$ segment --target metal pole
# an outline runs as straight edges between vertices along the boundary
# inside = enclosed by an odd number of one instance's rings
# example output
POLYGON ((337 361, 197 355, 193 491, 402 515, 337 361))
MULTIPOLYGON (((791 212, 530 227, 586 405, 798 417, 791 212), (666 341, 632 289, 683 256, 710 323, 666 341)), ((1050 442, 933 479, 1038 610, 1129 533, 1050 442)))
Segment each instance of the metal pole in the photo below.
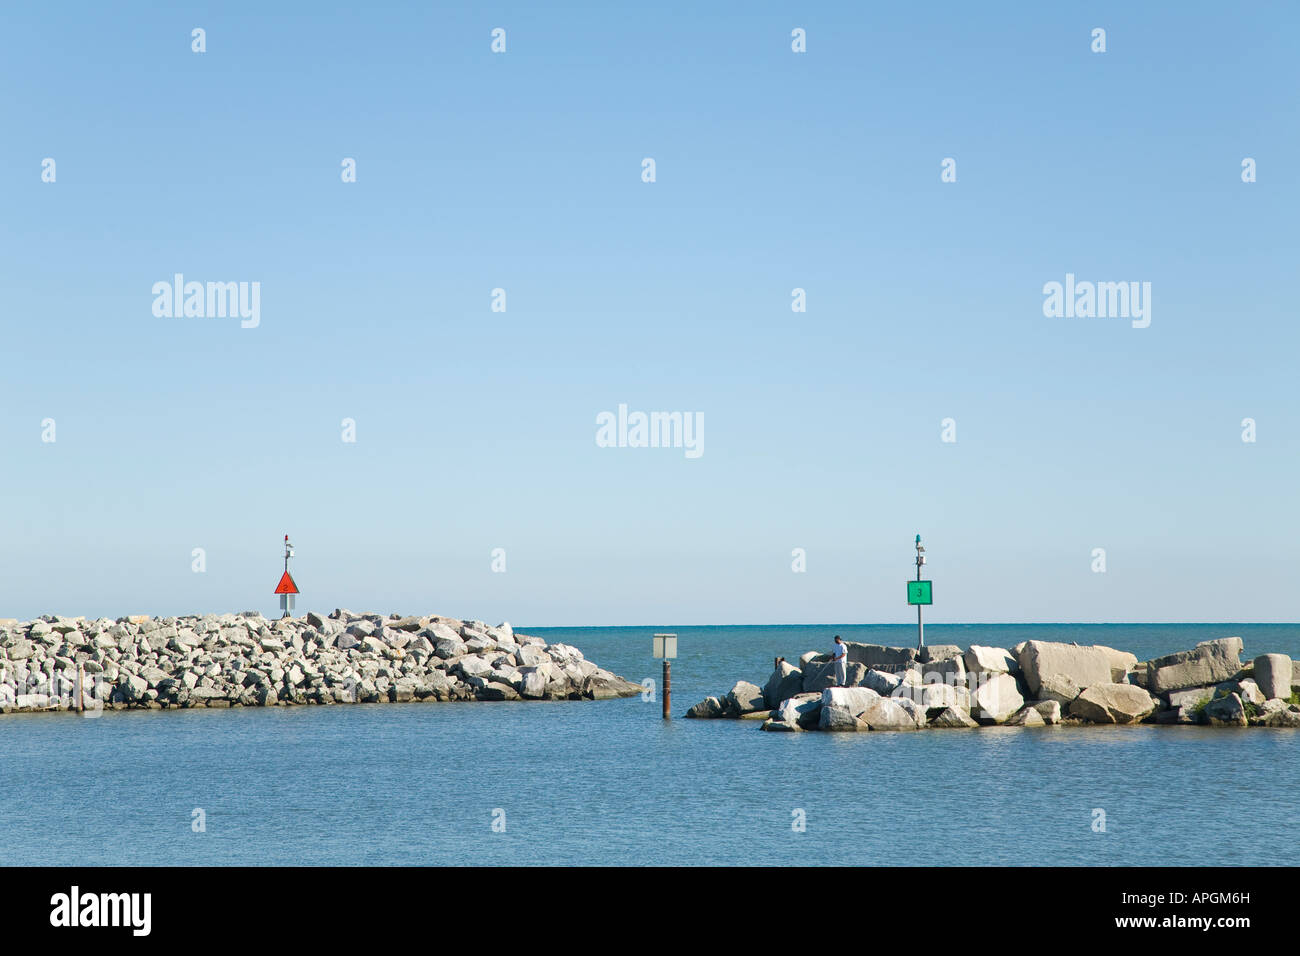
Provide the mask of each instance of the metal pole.
POLYGON ((83 697, 84 691, 84 663, 79 663, 77 669, 76 704, 76 710, 79 714, 84 712, 84 701, 83 697))
POLYGON ((663 662, 663 670, 662 683, 663 687, 662 702, 662 717, 666 720, 671 719, 670 709, 671 693, 671 683, 670 662, 666 657, 663 662))
MULTIPOLYGON (((917 648, 919 652, 924 646, 923 624, 922 613, 922 606, 919 602, 917 605, 918 617, 918 643, 917 648)), ((922 568, 923 558, 921 552, 920 537, 918 534, 917 539, 916 579, 919 583, 922 579, 922 568)))

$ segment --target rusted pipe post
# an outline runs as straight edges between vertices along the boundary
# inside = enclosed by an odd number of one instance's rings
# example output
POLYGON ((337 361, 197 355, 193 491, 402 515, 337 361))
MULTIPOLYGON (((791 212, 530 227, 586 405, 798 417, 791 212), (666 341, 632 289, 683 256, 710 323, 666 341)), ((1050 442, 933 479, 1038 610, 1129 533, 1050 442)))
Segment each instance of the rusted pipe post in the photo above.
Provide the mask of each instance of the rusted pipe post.
POLYGON ((662 687, 663 691, 662 698, 663 702, 662 707, 662 715, 665 720, 671 719, 670 706, 671 708, 671 682, 670 661, 664 658, 663 665, 662 687))

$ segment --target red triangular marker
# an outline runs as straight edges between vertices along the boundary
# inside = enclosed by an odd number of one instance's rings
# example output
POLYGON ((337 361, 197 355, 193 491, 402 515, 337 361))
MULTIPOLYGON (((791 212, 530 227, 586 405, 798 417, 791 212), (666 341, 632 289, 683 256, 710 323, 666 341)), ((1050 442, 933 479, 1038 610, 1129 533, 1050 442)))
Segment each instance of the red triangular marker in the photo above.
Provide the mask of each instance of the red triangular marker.
POLYGON ((300 593, 293 579, 287 570, 285 571, 277 587, 274 592, 276 594, 298 594, 300 593))

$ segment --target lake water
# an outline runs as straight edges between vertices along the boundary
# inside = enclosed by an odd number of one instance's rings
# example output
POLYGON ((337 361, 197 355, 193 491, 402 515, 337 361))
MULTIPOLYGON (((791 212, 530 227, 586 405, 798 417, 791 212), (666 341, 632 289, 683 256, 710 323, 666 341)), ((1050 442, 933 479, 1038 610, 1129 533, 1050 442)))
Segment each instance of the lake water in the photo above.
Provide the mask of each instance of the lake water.
MULTIPOLYGON (((106 713, 96 720, 63 713, 0 717, 0 864, 28 864, 874 864, 1291 864, 1271 851, 1295 834, 1300 783, 1300 731, 1177 727, 1046 728, 904 733, 766 734, 752 721, 660 719, 660 703, 637 698, 597 702, 416 704, 106 713), (204 812, 206 832, 191 829, 196 807, 204 812), (1106 833, 1092 829, 1097 809, 1105 811, 1106 833), (804 833, 791 828, 798 810, 807 818, 804 833)), ((676 630, 682 655, 673 664, 674 714, 743 678, 762 684, 775 657, 828 649, 831 636, 905 646, 915 643, 913 627, 847 626, 518 629, 578 646, 590 659, 632 680, 659 677, 660 663, 649 656, 652 632, 676 630)), ((1029 638, 1109 644, 1147 658, 1234 633, 1245 640, 1244 660, 1272 650, 1300 657, 1300 625, 935 625, 926 628, 927 643, 1010 645, 1029 638)))

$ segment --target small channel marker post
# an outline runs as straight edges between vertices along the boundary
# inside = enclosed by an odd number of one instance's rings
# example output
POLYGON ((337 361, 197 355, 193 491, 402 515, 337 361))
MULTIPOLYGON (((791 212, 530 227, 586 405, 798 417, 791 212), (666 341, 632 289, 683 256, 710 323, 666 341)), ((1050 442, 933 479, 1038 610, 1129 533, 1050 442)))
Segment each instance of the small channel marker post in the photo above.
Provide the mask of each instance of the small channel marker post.
POLYGON ((925 549, 921 543, 921 538, 918 533, 915 540, 916 556, 916 580, 907 582, 908 605, 916 605, 918 617, 918 651, 924 647, 922 607, 933 603, 932 598, 932 582, 928 580, 922 580, 922 569, 926 562, 925 549))
POLYGON ((654 658, 663 658, 662 695, 662 716, 664 720, 671 719, 670 709, 671 695, 671 680, 670 659, 677 657, 677 634, 654 634, 652 647, 654 658))
POLYGON ((280 596, 280 607, 283 612, 282 618, 289 618, 295 605, 295 596, 300 593, 289 571, 289 561, 295 555, 287 533, 284 538, 284 572, 274 593, 280 596))

